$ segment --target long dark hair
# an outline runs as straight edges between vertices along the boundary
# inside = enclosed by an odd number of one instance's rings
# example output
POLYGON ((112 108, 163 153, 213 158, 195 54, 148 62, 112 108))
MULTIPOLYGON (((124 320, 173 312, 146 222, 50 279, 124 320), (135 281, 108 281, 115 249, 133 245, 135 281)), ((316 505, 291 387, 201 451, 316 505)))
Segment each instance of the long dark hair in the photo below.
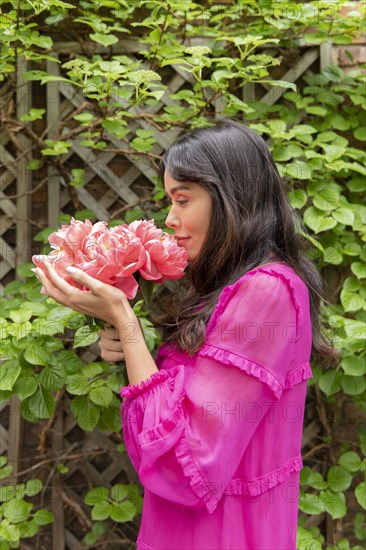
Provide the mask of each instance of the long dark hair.
POLYGON ((320 302, 324 300, 325 286, 319 271, 306 255, 308 240, 297 232, 296 226, 306 231, 297 213, 289 203, 283 183, 265 141, 256 133, 241 123, 226 118, 212 126, 192 130, 179 138, 169 146, 161 160, 159 177, 163 180, 166 169, 176 181, 197 183, 207 189, 213 199, 212 217, 207 237, 199 255, 191 264, 188 271, 189 285, 183 300, 173 298, 165 306, 165 313, 155 320, 162 330, 163 341, 175 341, 178 346, 192 355, 204 344, 206 324, 224 287, 234 282, 249 270, 270 261, 281 261, 292 267, 307 285, 309 290, 313 338, 313 350, 325 367, 334 366, 338 363, 338 353, 324 333, 325 326, 320 314, 320 302))

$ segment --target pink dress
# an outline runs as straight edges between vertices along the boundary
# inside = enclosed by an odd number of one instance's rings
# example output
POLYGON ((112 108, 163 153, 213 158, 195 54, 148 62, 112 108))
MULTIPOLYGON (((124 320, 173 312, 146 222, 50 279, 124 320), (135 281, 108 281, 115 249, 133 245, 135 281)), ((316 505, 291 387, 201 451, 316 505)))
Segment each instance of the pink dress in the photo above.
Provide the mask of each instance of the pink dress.
POLYGON ((246 273, 235 283, 224 288, 208 324, 205 345, 192 357, 171 344, 162 344, 156 360, 159 370, 141 383, 123 388, 121 410, 124 439, 130 458, 144 487, 144 499, 141 523, 137 544, 138 550, 295 550, 298 516, 299 480, 302 467, 301 444, 307 381, 312 375, 309 362, 312 340, 308 288, 290 266, 278 262, 258 267, 246 273))

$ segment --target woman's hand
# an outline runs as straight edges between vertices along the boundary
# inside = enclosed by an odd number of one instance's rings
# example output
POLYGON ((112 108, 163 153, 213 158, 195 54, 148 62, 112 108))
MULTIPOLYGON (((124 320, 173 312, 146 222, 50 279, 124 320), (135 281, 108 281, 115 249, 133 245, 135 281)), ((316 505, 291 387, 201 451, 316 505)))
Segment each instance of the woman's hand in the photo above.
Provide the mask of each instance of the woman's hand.
POLYGON ((123 350, 122 343, 119 338, 118 330, 113 327, 108 327, 103 330, 99 330, 100 341, 98 342, 101 352, 101 357, 106 361, 111 363, 125 360, 123 350))
POLYGON ((44 291, 51 297, 58 302, 80 313, 101 319, 109 324, 117 327, 120 323, 127 324, 136 320, 136 317, 130 305, 126 296, 121 290, 97 280, 86 274, 79 269, 74 268, 69 273, 72 278, 83 286, 87 287, 90 291, 84 291, 72 286, 59 276, 50 262, 44 260, 45 272, 37 267, 34 271, 44 287, 44 291))

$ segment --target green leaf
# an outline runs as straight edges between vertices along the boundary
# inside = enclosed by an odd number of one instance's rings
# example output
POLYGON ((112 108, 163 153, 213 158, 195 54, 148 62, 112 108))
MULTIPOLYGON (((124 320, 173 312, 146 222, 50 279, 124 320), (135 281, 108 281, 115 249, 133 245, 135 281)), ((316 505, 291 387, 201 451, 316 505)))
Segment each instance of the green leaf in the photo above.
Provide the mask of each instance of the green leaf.
POLYGON ((126 125, 125 121, 120 120, 110 119, 106 118, 102 123, 102 127, 110 134, 120 139, 124 138, 129 132, 130 131, 128 127, 126 127, 126 125))
POLYGON ((103 407, 107 407, 112 403, 114 395, 112 391, 106 386, 104 386, 97 388, 93 388, 89 393, 89 397, 92 402, 103 407))
POLYGON ((17 498, 7 502, 2 505, 2 511, 5 518, 10 520, 12 523, 17 524, 21 522, 25 521, 29 518, 31 510, 33 506, 32 503, 25 502, 23 499, 17 498))
POLYGON ((139 209, 131 209, 133 210, 128 210, 125 214, 124 218, 126 223, 128 224, 134 221, 141 219, 144 215, 145 214, 143 210, 139 209))
POLYGON ((51 390, 57 390, 61 388, 65 382, 65 373, 64 369, 60 366, 56 367, 47 367, 42 370, 39 377, 40 382, 46 389, 51 390))
POLYGON ((364 392, 366 388, 366 381, 364 377, 360 377, 344 375, 341 381, 344 392, 349 395, 358 395, 364 392))
POLYGON ((100 421, 98 426, 101 430, 106 431, 111 431, 115 433, 120 433, 122 428, 121 424, 121 420, 120 407, 118 406, 112 406, 107 408, 103 408, 100 421))
POLYGON ((46 419, 51 417, 54 410, 55 404, 54 398, 51 393, 47 390, 41 387, 31 396, 23 401, 21 405, 21 409, 24 414, 25 418, 29 418, 33 417, 35 419, 46 419))
POLYGON ((93 521, 98 520, 104 520, 110 517, 111 505, 106 501, 101 501, 96 504, 93 508, 91 514, 93 521))
POLYGON ((82 367, 82 363, 80 357, 74 352, 70 350, 62 350, 56 355, 52 356, 49 362, 50 366, 61 366, 68 373, 76 373, 80 371, 82 367))
POLYGON ((134 505, 130 502, 124 502, 119 505, 115 504, 111 505, 110 513, 110 517, 117 522, 123 522, 132 521, 132 520, 136 514, 136 509, 134 505))
POLYGON ((352 475, 347 470, 340 466, 335 465, 337 466, 333 466, 328 470, 327 479, 329 483, 329 488, 333 491, 338 492, 347 490, 350 486, 352 481, 352 475))
POLYGON ((154 282, 152 281, 147 280, 142 277, 140 277, 139 282, 139 288, 142 294, 145 303, 148 305, 152 296, 154 288, 154 282))
POLYGON ((36 511, 33 517, 35 522, 39 525, 46 525, 52 522, 54 518, 52 513, 49 510, 45 509, 41 509, 36 511))
POLYGON ((50 358, 50 353, 37 343, 33 342, 27 348, 24 353, 24 357, 29 364, 47 366, 50 358))
POLYGON ((355 495, 358 502, 362 508, 366 510, 366 481, 362 482, 356 487, 355 491, 355 495))
POLYGON ((300 510, 307 514, 318 514, 324 512, 324 506, 318 494, 304 493, 306 494, 300 494, 299 505, 300 510))
POLYGON ((82 368, 81 373, 84 377, 88 378, 92 378, 100 374, 104 371, 103 364, 95 362, 91 363, 88 364, 83 367, 82 368))
POLYGON ((366 324, 362 321, 361 321, 345 318, 344 321, 346 334, 348 338, 359 339, 365 339, 366 335, 366 324))
POLYGON ((260 80, 257 82, 261 83, 261 82, 269 84, 272 86, 285 88, 286 89, 290 89, 296 92, 297 88, 296 84, 289 82, 281 80, 260 80))
POLYGON ((313 488, 318 490, 325 489, 328 487, 328 483, 324 480, 322 475, 318 472, 311 472, 311 473, 307 481, 307 484, 313 488))
POLYGON ((366 362, 364 356, 360 357, 354 355, 348 356, 343 357, 342 362, 342 367, 345 373, 350 376, 364 376, 366 373, 366 362))
POLYGON ((328 162, 331 162, 341 157, 345 154, 346 150, 346 147, 335 144, 330 144, 332 145, 322 145, 322 147, 324 151, 325 157, 328 162))
POLYGON ((359 294, 348 290, 343 288, 340 295, 341 302, 346 312, 359 311, 364 306, 365 302, 359 294))
POLYGON ((330 370, 321 375, 319 382, 319 386, 322 391, 328 396, 332 395, 338 392, 341 388, 341 379, 340 381, 341 376, 338 372, 334 370, 330 370))
POLYGON ((77 372, 66 377, 67 391, 74 395, 82 395, 87 394, 89 390, 88 385, 88 379, 81 373, 77 372))
POLYGON ((93 546, 97 543, 98 539, 97 535, 91 532, 90 532, 86 534, 83 540, 84 544, 88 546, 93 546))
POLYGON ((0 391, 8 391, 12 390, 14 385, 20 374, 22 369, 21 366, 14 361, 7 361, 1 365, 0 376, 0 391))
POLYGON ((340 518, 345 516, 347 512, 345 501, 345 497, 343 493, 335 493, 329 490, 330 491, 324 491, 320 494, 320 498, 324 504, 324 508, 331 516, 334 519, 340 518))
POLYGON ((313 198, 313 202, 314 206, 323 211, 332 211, 338 206, 339 202, 339 193, 331 189, 326 189, 317 194, 313 198))
POLYGON ((107 524, 104 522, 95 522, 92 527, 92 532, 96 535, 102 535, 107 532, 108 528, 107 524))
POLYGON ((33 537, 34 535, 38 533, 39 529, 39 526, 32 519, 28 521, 18 524, 19 532, 20 539, 21 538, 33 537))
POLYGON ((92 404, 89 400, 82 396, 77 396, 79 397, 74 398, 71 404, 71 410, 73 414, 77 420, 79 425, 83 430, 90 431, 94 430, 99 421, 100 415, 101 410, 97 406, 92 404))
POLYGON ((333 210, 332 215, 338 222, 343 224, 346 225, 352 225, 354 221, 354 213, 350 208, 342 207, 335 210, 333 210))
POLYGON ((362 279, 366 278, 366 264, 364 264, 360 262, 355 262, 351 264, 351 269, 358 279, 362 279))
POLYGON ((89 125, 97 118, 91 113, 79 113, 81 114, 74 115, 73 118, 74 119, 85 124, 85 125, 89 125))
POLYGON ((33 496, 39 493, 42 489, 43 485, 41 480, 39 479, 31 479, 26 482, 25 493, 28 496, 33 496))
POLYGON ((297 550, 322 550, 322 546, 321 542, 313 539, 313 534, 302 527, 298 525, 297 538, 297 550))
POLYGON ((75 168, 71 170, 72 180, 68 184, 74 187, 83 187, 85 184, 85 170, 83 169, 75 168))
POLYGON ((296 180, 307 180, 311 178, 312 174, 310 169, 308 165, 303 161, 296 160, 286 166, 285 171, 286 176, 292 178, 296 180))
POLYGON ((362 465, 361 459, 357 453, 353 451, 347 451, 340 456, 338 460, 339 463, 342 467, 351 472, 356 472, 360 470, 362 465))
POLYGON ((84 501, 87 505, 92 506, 96 505, 98 503, 105 501, 109 498, 109 491, 107 488, 103 487, 96 487, 88 491, 84 498, 84 501))
POLYGON ((331 229, 337 225, 336 220, 329 216, 325 216, 323 211, 320 210, 313 206, 311 206, 305 210, 304 215, 304 221, 306 225, 316 233, 319 233, 331 229))
POLYGON ((22 115, 19 117, 21 121, 33 121, 41 119, 46 111, 44 110, 46 109, 41 109, 31 108, 28 114, 22 115))
POLYGON ((335 246, 330 246, 325 249, 323 254, 324 256, 324 260, 326 263, 338 265, 343 262, 343 256, 335 246))
POLYGON ((51 321, 48 319, 37 319, 32 322, 32 330, 41 336, 53 336, 56 334, 62 334, 64 331, 64 327, 62 323, 58 321, 51 321))
POLYGON ((322 117, 326 116, 328 112, 328 111, 326 108, 318 106, 309 106, 305 109, 307 113, 322 117))
POLYGON ((121 483, 114 485, 112 488, 111 495, 112 499, 118 502, 119 502, 126 499, 129 495, 129 491, 126 485, 120 484, 121 483))
POLYGON ((294 208, 299 209, 300 209, 306 204, 307 200, 307 195, 304 189, 296 189, 288 193, 288 196, 291 204, 294 208))
POLYGON ((10 485, 4 485, 0 486, 0 502, 3 502, 8 501, 15 497, 16 497, 16 492, 14 487, 10 485))
POLYGON ((89 35, 90 39, 106 47, 110 46, 117 43, 119 41, 118 37, 112 34, 110 34, 106 35, 106 34, 95 33, 89 35))
POLYGON ((366 141, 366 131, 364 127, 363 128, 359 127, 361 128, 357 128, 353 133, 354 137, 360 141, 366 141))
POLYGON ((74 338, 74 348, 88 346, 97 341, 98 337, 98 326, 90 327, 86 325, 79 328, 76 332, 74 338))
POLYGON ((32 316, 32 312, 28 310, 16 310, 18 311, 11 310, 9 313, 9 318, 15 323, 19 324, 24 323, 29 320, 32 316))
POLYGON ((78 220, 84 221, 87 219, 91 219, 95 217, 95 213, 91 210, 86 208, 84 209, 82 209, 76 212, 75 213, 74 217, 78 220))

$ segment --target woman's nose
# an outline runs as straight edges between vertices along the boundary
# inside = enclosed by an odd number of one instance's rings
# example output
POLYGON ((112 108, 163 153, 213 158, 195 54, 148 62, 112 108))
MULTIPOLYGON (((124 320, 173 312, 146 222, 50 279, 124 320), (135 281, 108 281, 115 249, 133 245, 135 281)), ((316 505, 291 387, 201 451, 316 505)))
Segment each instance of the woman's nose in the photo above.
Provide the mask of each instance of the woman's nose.
POLYGON ((176 215, 175 215, 173 206, 172 206, 165 220, 165 225, 170 228, 172 229, 178 226, 179 222, 179 221, 176 215))

